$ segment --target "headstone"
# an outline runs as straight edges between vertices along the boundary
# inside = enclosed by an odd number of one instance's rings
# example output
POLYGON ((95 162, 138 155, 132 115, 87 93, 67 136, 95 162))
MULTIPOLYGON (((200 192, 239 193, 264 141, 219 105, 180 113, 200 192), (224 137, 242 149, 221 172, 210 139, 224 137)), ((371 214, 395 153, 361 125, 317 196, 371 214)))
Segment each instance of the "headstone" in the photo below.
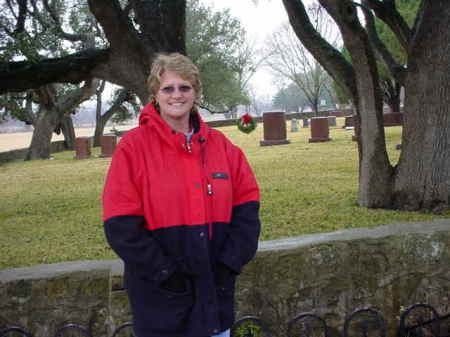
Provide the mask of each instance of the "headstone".
POLYGON ((304 118, 303 119, 303 128, 305 128, 309 127, 309 121, 307 117, 306 117, 304 118))
POLYGON ((91 156, 91 141, 90 137, 77 137, 75 140, 75 146, 76 154, 75 159, 83 159, 90 158, 91 156))
POLYGON ((113 153, 117 143, 117 136, 115 135, 103 135, 100 140, 101 148, 101 152, 100 157, 111 157, 113 153))
POLYGON ((345 116, 345 120, 343 128, 352 127, 354 127, 354 119, 352 115, 348 115, 350 116, 345 116))
POLYGON ((312 142, 324 142, 332 140, 329 136, 329 132, 328 117, 314 117, 312 118, 311 119, 311 137, 309 140, 310 144, 312 142))
POLYGON ((399 112, 394 112, 392 113, 384 113, 383 116, 383 125, 386 126, 399 126, 403 125, 403 114, 399 112))
POLYGON ((265 112, 263 115, 263 119, 264 139, 260 142, 260 146, 280 145, 285 144, 289 144, 290 142, 286 137, 287 133, 286 128, 286 121, 284 112, 265 112))
POLYGON ((298 120, 296 119, 292 119, 291 122, 291 132, 298 132, 298 120))
POLYGON ((336 116, 328 116, 328 123, 330 127, 336 127, 337 123, 336 120, 336 116))

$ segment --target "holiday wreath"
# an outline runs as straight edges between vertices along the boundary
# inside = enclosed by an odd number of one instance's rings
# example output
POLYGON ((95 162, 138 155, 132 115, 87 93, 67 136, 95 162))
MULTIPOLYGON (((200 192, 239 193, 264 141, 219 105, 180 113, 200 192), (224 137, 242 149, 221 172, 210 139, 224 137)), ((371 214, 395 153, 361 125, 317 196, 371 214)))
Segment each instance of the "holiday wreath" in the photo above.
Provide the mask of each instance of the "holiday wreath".
POLYGON ((239 130, 247 134, 251 132, 256 128, 257 124, 253 117, 246 113, 238 119, 237 125, 239 130))

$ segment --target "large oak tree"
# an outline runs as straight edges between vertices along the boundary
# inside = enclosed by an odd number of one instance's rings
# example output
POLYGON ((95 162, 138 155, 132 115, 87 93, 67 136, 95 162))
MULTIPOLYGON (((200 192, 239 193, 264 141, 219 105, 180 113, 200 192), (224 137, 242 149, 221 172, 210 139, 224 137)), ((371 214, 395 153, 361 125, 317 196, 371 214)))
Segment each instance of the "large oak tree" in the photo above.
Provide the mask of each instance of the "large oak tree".
POLYGON ((371 207, 396 208, 410 210, 431 209, 437 212, 449 207, 450 187, 450 152, 448 148, 450 141, 450 59, 448 51, 450 47, 450 31, 447 26, 450 21, 450 2, 446 0, 422 0, 414 25, 410 28, 397 9, 395 0, 362 0, 360 6, 351 0, 318 0, 336 22, 341 32, 345 46, 351 56, 352 63, 347 62, 343 55, 324 40, 313 27, 306 13, 302 0, 283 0, 291 25, 302 42, 341 87, 345 89, 354 102, 359 122, 359 188, 358 201, 360 205, 371 207), (381 54, 394 78, 405 86, 404 119, 401 154, 398 164, 392 166, 387 155, 382 114, 382 98, 375 56, 375 51, 381 54), (407 54, 408 63, 404 67, 396 61, 383 45, 370 25, 374 15, 383 20, 390 28, 407 54), (360 23, 359 6, 368 26, 360 23))
MULTIPOLYGON (((203 106, 213 110, 227 111, 232 109, 238 104, 247 102, 245 83, 254 72, 255 67, 248 52, 250 46, 246 42, 245 33, 239 21, 232 17, 227 10, 216 12, 195 0, 181 3, 158 1, 115 1, 109 2, 89 1, 89 10, 85 0, 3 0, 7 19, 0 23, 0 34, 7 33, 10 42, 0 43, 0 49, 4 50, 17 48, 18 52, 2 53, 0 57, 7 61, 18 57, 27 58, 24 62, 0 63, 0 93, 40 87, 48 82, 66 82, 75 83, 94 77, 110 81, 126 88, 117 98, 123 100, 125 91, 137 93, 142 103, 146 103, 148 94, 145 80, 148 74, 151 61, 156 52, 185 51, 185 39, 189 55, 200 67, 202 80, 205 84, 203 106), (44 55, 52 55, 54 59, 45 59, 44 55), (73 54, 65 56, 69 50, 73 54), (106 45, 110 48, 100 48, 106 45)), ((97 145, 105 124, 114 113, 123 111, 122 103, 115 104, 98 120, 94 141, 97 145)))
POLYGON ((66 136, 65 128, 66 114, 72 111, 96 89, 90 85, 88 90, 79 89, 67 98, 68 105, 57 99, 56 91, 47 88, 56 88, 55 83, 92 83, 91 78, 101 78, 125 87, 137 94, 142 102, 146 102, 148 94, 145 82, 153 54, 162 51, 185 51, 184 24, 185 2, 169 1, 162 3, 158 1, 143 2, 137 1, 89 1, 89 10, 86 2, 67 0, 5 0, 0 5, 6 15, 0 22, 0 33, 6 35, 1 44, 2 50, 0 68, 0 93, 9 92, 19 92, 33 88, 39 98, 36 117, 33 121, 34 129, 33 136, 26 159, 49 158, 51 137, 54 130, 61 129, 66 136), (18 58, 26 59, 19 62, 7 62, 18 58))
MULTIPOLYGON (((30 88, 36 88, 49 83, 61 82, 66 83, 79 83, 88 78, 100 78, 128 89, 136 93, 142 102, 146 102, 148 97, 146 81, 152 59, 157 52, 177 52, 185 53, 185 22, 186 0, 149 0, 145 1, 131 0, 127 1, 111 0, 88 0, 89 9, 101 26, 110 46, 106 48, 90 48, 82 51, 57 58, 45 59, 37 61, 5 62, 0 65, 0 93, 25 91, 30 88)), ((24 30, 23 23, 29 12, 25 10, 17 12, 17 30, 24 30)), ((31 6, 47 0, 20 0, 20 8, 31 6)))
MULTIPOLYGON (((49 57, 59 57, 75 51, 82 52, 95 47, 97 38, 101 39, 101 32, 96 27, 96 22, 87 8, 87 4, 73 1, 49 0, 38 1, 9 0, 0 4, 0 8, 3 14, 0 21, 0 34, 3 38, 0 43, 1 52, 0 59, 7 60, 20 58, 27 60, 31 65, 35 65, 49 57)), ((33 125, 33 135, 25 160, 36 159, 45 159, 50 157, 51 147, 51 140, 53 132, 63 132, 67 148, 74 148, 75 134, 71 117, 79 104, 91 97, 98 81, 86 78, 83 86, 51 83, 40 86, 27 91, 27 103, 32 96, 33 104, 23 104, 24 100, 20 99, 16 100, 13 95, 2 96, 3 100, 9 100, 9 104, 18 106, 14 111, 8 111, 11 116, 33 125)))

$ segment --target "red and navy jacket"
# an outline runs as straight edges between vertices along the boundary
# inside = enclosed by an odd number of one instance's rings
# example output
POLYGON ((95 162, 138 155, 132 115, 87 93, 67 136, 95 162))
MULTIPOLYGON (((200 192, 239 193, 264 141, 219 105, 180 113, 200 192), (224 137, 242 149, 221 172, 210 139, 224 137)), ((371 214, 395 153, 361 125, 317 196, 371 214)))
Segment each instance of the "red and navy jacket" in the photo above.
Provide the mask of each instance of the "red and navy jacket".
POLYGON ((259 213, 259 191, 255 177, 242 151, 218 131, 208 127, 197 114, 191 117, 194 133, 189 143, 184 134, 174 131, 163 121, 155 108, 149 104, 141 112, 139 127, 129 131, 123 136, 114 153, 106 180, 103 194, 104 224, 106 236, 110 245, 125 263, 124 277, 133 315, 134 330, 137 337, 196 337, 211 336, 228 328, 234 323, 234 288, 235 276, 241 272, 242 267, 252 259, 256 251, 260 229, 259 213), (172 291, 163 285, 175 275, 184 275, 182 291, 172 291))

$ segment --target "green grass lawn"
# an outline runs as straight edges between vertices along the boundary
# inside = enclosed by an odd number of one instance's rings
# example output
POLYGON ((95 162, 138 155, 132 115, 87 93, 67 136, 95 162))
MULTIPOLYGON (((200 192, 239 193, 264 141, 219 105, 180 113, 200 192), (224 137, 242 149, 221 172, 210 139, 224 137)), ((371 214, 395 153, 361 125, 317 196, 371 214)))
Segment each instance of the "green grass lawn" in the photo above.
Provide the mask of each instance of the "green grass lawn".
MULTIPOLYGON (((439 216, 425 213, 367 209, 358 207, 356 203, 357 183, 357 154, 356 143, 351 140, 353 132, 339 127, 330 129, 331 142, 321 143, 308 143, 311 130, 301 128, 298 133, 288 133, 289 145, 260 147, 259 142, 262 138, 263 127, 259 125, 255 132, 249 135, 243 134, 234 126, 220 128, 231 140, 245 151, 260 184, 262 203, 261 211, 262 227, 262 240, 266 240, 317 232, 327 232, 343 229, 373 226, 402 221, 423 221, 445 217, 450 215, 439 216)), ((74 152, 69 151, 55 154, 53 160, 9 163, 0 166, 0 270, 4 268, 75 260, 116 258, 104 239, 101 217, 101 194, 104 180, 110 159, 98 158, 98 149, 94 149, 92 159, 74 160, 74 152)), ((393 163, 397 162, 399 153, 394 146, 400 142, 401 127, 386 128, 389 154, 393 163)), ((342 124, 342 120, 338 119, 338 125, 342 124)))

